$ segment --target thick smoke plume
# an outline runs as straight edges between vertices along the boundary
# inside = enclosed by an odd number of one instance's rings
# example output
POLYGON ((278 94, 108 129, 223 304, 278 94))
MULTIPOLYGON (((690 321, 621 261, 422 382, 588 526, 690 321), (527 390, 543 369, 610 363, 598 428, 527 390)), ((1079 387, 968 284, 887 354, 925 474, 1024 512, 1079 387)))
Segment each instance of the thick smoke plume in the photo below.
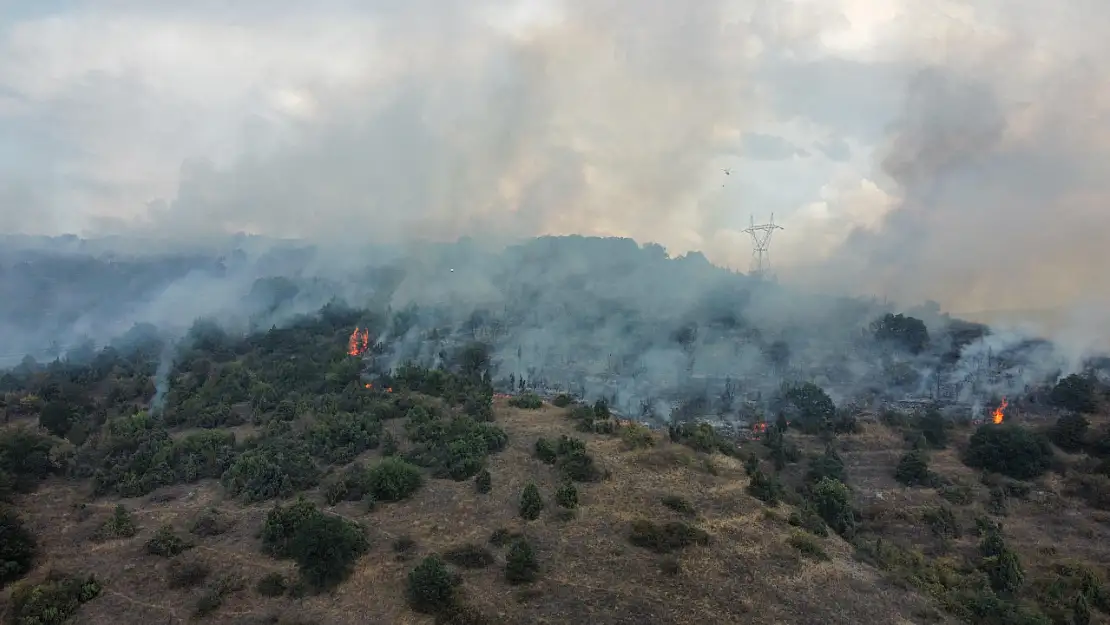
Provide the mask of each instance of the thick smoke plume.
MULTIPOLYGON (((555 372, 583 350, 596 352, 582 367, 621 372, 625 398, 655 397, 660 380, 764 370, 766 346, 780 337, 808 369, 839 370, 827 386, 847 398, 869 377, 872 359, 838 356, 876 313, 932 299, 957 312, 1018 310, 1019 321, 1054 314, 1047 331, 1066 348, 1037 366, 1035 378, 1069 366, 1110 333, 1105 234, 1110 228, 1108 210, 1110 6, 1084 0, 1058 6, 993 0, 817 3, 710 0, 689 5, 659 0, 315 3, 120 2, 72 2, 58 12, 21 13, 0 29, 0 122, 16 150, 0 150, 0 218, 6 232, 123 235, 98 241, 9 239, 3 245, 1 356, 50 358, 86 338, 101 343, 143 321, 178 336, 198 317, 212 317, 240 330, 281 322, 337 297, 361 305, 451 307, 450 319, 420 313, 460 337, 471 313, 513 315, 497 346, 499 367, 555 372), (750 248, 741 228, 773 210, 785 227, 771 247, 783 283, 889 298, 892 305, 840 302, 791 289, 751 295, 723 271, 674 269, 705 261, 746 270, 750 248), (615 235, 662 243, 673 256, 703 250, 683 261, 634 259, 602 276, 613 251, 490 254, 504 243, 552 233, 615 235), (742 344, 708 327, 703 311, 732 305, 762 337, 742 344), (223 239, 235 231, 308 239, 313 249, 256 238, 223 239), (471 247, 443 249, 416 243, 462 236, 481 236, 471 247), (696 316, 697 339, 672 340, 696 316), (381 268, 399 257, 404 271, 381 268)), ((423 342, 420 325, 386 329, 405 355, 435 358, 439 351, 423 342)), ((913 361, 910 387, 926 390, 932 363, 913 361)), ((1025 334, 998 334, 992 340, 1021 347, 1025 334)))

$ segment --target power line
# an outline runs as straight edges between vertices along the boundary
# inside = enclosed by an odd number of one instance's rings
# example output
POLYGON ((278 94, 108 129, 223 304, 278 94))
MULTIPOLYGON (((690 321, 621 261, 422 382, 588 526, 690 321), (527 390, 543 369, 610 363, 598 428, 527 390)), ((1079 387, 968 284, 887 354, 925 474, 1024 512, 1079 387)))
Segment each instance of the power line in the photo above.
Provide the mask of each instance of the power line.
POLYGON ((774 223, 774 217, 773 212, 769 223, 756 225, 754 221, 754 214, 751 218, 750 226, 743 231, 751 236, 753 245, 751 265, 749 273, 753 276, 761 279, 768 276, 770 272, 769 244, 774 231, 784 229, 774 223))

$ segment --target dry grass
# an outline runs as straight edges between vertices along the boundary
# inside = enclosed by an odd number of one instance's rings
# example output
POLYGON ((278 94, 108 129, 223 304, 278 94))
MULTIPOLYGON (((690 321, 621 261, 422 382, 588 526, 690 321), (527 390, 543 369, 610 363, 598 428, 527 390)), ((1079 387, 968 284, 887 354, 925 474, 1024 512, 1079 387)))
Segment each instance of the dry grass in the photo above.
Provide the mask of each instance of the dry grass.
MULTIPOLYGON (((118 501, 89 501, 79 484, 52 481, 21 503, 30 524, 41 537, 47 556, 39 567, 93 572, 105 580, 105 595, 81 608, 80 623, 121 625, 188 622, 201 589, 169 590, 166 559, 148 555, 142 546, 158 527, 169 522, 183 533, 197 514, 214 507, 238 519, 229 533, 200 539, 188 556, 203 559, 216 574, 237 574, 246 579, 246 589, 231 595, 208 621, 223 623, 263 622, 269 614, 337 625, 431 623, 433 619, 413 613, 404 602, 407 573, 422 556, 467 543, 485 544, 499 527, 525 534, 535 545, 542 569, 539 581, 527 588, 509 586, 502 577, 505 549, 492 547, 499 563, 485 569, 462 571, 465 600, 497 623, 685 624, 734 623, 846 624, 924 622, 923 613, 944 620, 925 598, 885 582, 877 571, 852 560, 850 546, 837 537, 818 539, 830 560, 807 558, 789 543, 792 528, 784 522, 788 508, 771 513, 745 493, 747 481, 740 462, 718 455, 709 457, 659 439, 654 447, 629 452, 618 437, 577 433, 561 409, 519 410, 497 403, 498 420, 510 434, 509 448, 491 459, 492 493, 477 495, 473 482, 430 481, 411 501, 382 505, 369 514, 358 504, 344 502, 331 510, 367 525, 372 545, 349 580, 331 594, 298 599, 261 597, 252 589, 257 579, 274 570, 292 574, 292 565, 261 555, 256 534, 270 504, 248 506, 226 499, 215 482, 163 490, 153 497, 124 501, 141 529, 135 538, 93 544, 89 536, 118 501), (609 478, 579 487, 580 507, 571 519, 559 517, 551 495, 558 484, 556 470, 531 457, 535 439, 562 435, 581 437, 609 478), (666 558, 628 544, 629 523, 639 517, 661 522, 685 518, 662 504, 663 496, 679 494, 695 507, 693 523, 712 534, 710 545, 689 547, 676 555, 680 572, 664 571, 666 558), (539 521, 525 522, 516 515, 520 492, 528 481, 536 481, 548 504, 539 521), (397 558, 392 542, 406 535, 417 543, 410 558, 397 558)), ((897 461, 898 447, 884 431, 871 429, 855 438, 860 449, 846 453, 853 475, 867 473, 877 486, 897 461)), ((1053 525, 1065 540, 1079 540, 1080 530, 1053 525)), ((882 489, 898 490, 892 479, 882 489)))

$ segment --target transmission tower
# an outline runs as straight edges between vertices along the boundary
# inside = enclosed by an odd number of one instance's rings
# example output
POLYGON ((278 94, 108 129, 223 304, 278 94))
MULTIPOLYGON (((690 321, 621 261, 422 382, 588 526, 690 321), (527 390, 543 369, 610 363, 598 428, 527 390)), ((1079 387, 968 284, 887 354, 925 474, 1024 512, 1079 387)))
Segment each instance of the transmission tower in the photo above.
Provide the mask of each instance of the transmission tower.
POLYGON ((772 212, 770 223, 755 225, 753 215, 749 227, 743 231, 751 236, 753 245, 750 273, 753 277, 764 278, 770 271, 769 245, 772 235, 775 230, 784 228, 774 224, 774 217, 772 212))

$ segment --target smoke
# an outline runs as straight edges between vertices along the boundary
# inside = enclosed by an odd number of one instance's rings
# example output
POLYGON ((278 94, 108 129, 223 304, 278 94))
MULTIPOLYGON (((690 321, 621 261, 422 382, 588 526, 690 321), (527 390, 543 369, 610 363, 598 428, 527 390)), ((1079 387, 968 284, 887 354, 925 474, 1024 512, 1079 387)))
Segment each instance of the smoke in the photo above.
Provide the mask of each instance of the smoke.
POLYGON ((169 390, 170 380, 170 375, 172 371, 175 357, 177 353, 177 345, 172 342, 167 342, 163 349, 155 375, 155 394, 151 400, 150 409, 151 414, 160 414, 163 409, 166 394, 169 390))
MULTIPOLYGON (((50 357, 88 337, 99 343, 146 321, 178 337, 198 316, 241 330, 278 324, 338 297, 354 304, 416 311, 406 327, 385 327, 393 365, 411 357, 434 363, 446 346, 427 340, 429 328, 462 342, 475 312, 500 323, 492 333, 498 371, 559 379, 630 405, 674 387, 731 374, 767 380, 750 386, 771 389, 784 377, 821 381, 840 401, 872 388, 928 389, 937 363, 916 359, 879 360, 854 345, 873 316, 932 298, 946 310, 1011 322, 986 345, 990 354, 1024 347, 1030 334, 1046 333, 1060 345, 1040 366, 987 375, 977 346, 954 369, 982 378, 973 394, 1012 391, 1031 379, 1074 368, 1084 352, 1110 338, 1106 252, 1110 91, 1110 6, 1085 0, 1054 7, 1028 1, 948 0, 918 2, 709 0, 689 6, 658 0, 319 2, 158 3, 115 0, 17 16, 0 29, 0 133, 0 220, 7 232, 107 235, 94 241, 5 239, 0 248, 0 355, 50 357), (772 243, 773 263, 787 288, 751 291, 743 280, 706 262, 745 270, 751 253, 743 227, 771 211, 786 228, 772 243), (628 242, 529 243, 500 252, 504 245, 551 233, 618 235, 665 245, 640 249, 628 242), (768 376, 767 348, 783 339, 792 357, 782 376, 768 376), (896 303, 850 302, 827 295, 871 294, 896 303), (463 235, 477 238, 457 247, 431 245, 463 235), (240 231, 272 237, 227 237, 240 231)), ((941 334, 947 321, 934 310, 929 330, 941 334)))

